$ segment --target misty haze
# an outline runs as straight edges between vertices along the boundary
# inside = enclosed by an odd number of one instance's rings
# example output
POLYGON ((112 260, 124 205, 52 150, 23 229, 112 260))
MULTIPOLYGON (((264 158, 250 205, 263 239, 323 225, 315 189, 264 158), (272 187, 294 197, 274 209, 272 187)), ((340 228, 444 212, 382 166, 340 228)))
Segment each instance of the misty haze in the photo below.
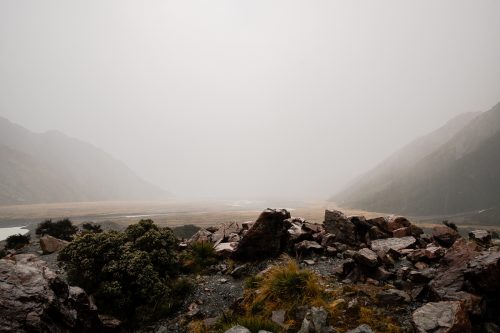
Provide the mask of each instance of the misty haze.
POLYGON ((389 1, 184 0, 27 1, 0 0, 0 304, 0 332, 211 332, 232 333, 293 332, 308 333, 433 332, 500 333, 500 6, 495 0, 389 1))

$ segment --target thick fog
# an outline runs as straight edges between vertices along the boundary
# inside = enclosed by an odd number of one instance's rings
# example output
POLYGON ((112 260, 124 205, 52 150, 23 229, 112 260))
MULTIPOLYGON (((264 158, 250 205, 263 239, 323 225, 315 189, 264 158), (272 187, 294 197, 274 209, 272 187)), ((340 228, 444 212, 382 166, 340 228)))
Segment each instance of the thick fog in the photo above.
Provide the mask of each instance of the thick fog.
POLYGON ((327 198, 356 176, 374 166, 391 153, 415 138, 440 126, 455 115, 465 112, 487 110, 500 100, 500 0, 403 1, 298 1, 282 0, 128 1, 0 0, 0 115, 36 132, 55 129, 98 146, 124 162, 142 177, 181 197, 248 198, 327 198))

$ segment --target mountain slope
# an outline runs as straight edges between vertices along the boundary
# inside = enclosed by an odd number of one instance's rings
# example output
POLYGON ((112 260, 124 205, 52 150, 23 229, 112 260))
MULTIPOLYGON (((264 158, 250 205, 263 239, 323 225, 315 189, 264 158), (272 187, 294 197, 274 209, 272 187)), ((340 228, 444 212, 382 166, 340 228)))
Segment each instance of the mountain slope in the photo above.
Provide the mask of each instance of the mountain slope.
POLYGON ((0 204, 83 201, 148 199, 159 198, 167 196, 165 192, 146 182, 133 173, 126 165, 94 146, 66 136, 61 133, 53 131, 40 134, 31 132, 0 117, 0 204))
POLYGON ((363 176, 348 189, 336 195, 333 199, 343 206, 386 212, 394 212, 419 216, 453 214, 489 208, 500 204, 500 103, 487 112, 461 115, 431 134, 416 141, 395 154, 375 169, 363 176))

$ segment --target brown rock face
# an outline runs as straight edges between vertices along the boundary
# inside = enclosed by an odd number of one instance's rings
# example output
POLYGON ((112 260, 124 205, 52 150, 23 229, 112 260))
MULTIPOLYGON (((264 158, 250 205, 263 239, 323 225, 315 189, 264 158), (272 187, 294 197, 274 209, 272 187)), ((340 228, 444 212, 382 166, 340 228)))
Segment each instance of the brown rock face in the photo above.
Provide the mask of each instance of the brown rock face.
POLYGON ((48 254, 60 251, 61 250, 69 244, 69 242, 55 238, 55 237, 48 235, 44 235, 44 236, 40 238, 40 246, 43 253, 48 254))
POLYGON ((444 301, 457 300, 464 300, 469 311, 474 311, 481 299, 477 296, 463 291, 464 284, 465 280, 464 273, 467 267, 467 263, 479 255, 478 248, 474 243, 467 242, 465 239, 459 239, 454 244, 447 252, 441 261, 441 264, 434 279, 429 284, 430 289, 433 294, 435 299, 444 301))
POLYGON ((471 325, 465 308, 461 302, 454 301, 452 302, 442 302, 428 303, 414 311, 412 317, 417 332, 422 333, 430 332, 435 333, 446 333, 471 332, 471 325))
POLYGON ((244 260, 260 259, 279 255, 286 242, 283 238, 285 234, 285 225, 284 221, 290 217, 290 213, 286 210, 266 209, 259 217, 255 223, 242 238, 239 243, 233 254, 233 258, 244 260))
POLYGON ((81 288, 69 286, 45 265, 46 263, 33 254, 21 254, 8 257, 0 260, 0 332, 56 332, 60 333, 71 332, 102 332, 102 324, 98 316, 96 308, 91 304, 88 297, 81 288))
POLYGON ((487 252, 475 258, 469 263, 465 273, 465 278, 473 284, 475 288, 482 292, 493 293, 500 292, 500 252, 487 252))

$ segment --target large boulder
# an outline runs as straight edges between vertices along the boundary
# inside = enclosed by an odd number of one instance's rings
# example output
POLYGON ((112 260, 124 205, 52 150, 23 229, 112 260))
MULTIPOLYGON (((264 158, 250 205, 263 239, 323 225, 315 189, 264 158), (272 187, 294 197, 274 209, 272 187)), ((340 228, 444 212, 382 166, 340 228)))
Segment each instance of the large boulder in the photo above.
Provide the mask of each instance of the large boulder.
POLYGON ((433 332, 431 333, 448 333, 471 332, 471 325, 465 308, 461 302, 457 301, 451 301, 449 302, 440 302, 428 303, 414 311, 412 316, 416 331, 419 333, 433 332))
POLYGON ((325 216, 324 227, 326 231, 331 234, 335 235, 335 241, 351 245, 357 245, 356 232, 356 227, 354 223, 345 216, 342 212, 335 210, 325 210, 325 216))
POLYGON ((0 259, 0 332, 7 332, 100 332, 103 328, 95 307, 81 288, 69 286, 51 270, 47 266, 45 262, 35 255, 31 254, 20 254, 0 259))
POLYGON ((284 209, 266 209, 259 217, 255 223, 244 235, 240 241, 233 254, 234 259, 247 260, 258 259, 276 256, 280 254, 281 250, 285 247, 286 243, 285 235, 286 230, 284 221, 290 217, 290 213, 284 209))
POLYGON ((44 254, 48 254, 60 251, 66 247, 69 243, 68 241, 62 240, 49 235, 45 235, 40 238, 40 247, 42 251, 44 254))

